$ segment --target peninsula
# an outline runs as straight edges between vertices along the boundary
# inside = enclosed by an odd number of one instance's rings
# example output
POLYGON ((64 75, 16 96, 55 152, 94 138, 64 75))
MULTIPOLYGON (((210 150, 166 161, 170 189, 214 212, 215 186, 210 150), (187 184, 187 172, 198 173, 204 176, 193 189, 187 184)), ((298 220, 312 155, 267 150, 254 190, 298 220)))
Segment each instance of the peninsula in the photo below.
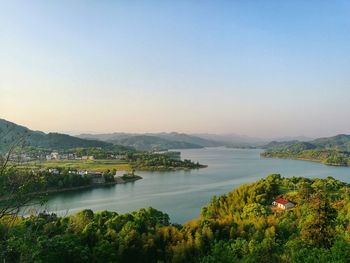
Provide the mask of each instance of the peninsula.
POLYGON ((264 146, 265 152, 261 153, 261 157, 274 158, 281 158, 301 160, 313 161, 322 163, 326 165, 337 166, 350 166, 350 135, 345 135, 343 134, 332 137, 322 138, 314 140, 307 142, 293 141, 281 142, 272 142, 264 146))

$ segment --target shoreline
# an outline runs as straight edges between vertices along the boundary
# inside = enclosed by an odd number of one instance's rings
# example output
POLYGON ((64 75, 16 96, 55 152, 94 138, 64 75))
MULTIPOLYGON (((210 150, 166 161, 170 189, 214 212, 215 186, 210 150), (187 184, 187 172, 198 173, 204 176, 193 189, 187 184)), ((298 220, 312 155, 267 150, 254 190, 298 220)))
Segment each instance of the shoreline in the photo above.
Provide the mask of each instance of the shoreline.
POLYGON ((350 166, 346 165, 336 164, 326 163, 321 160, 313 159, 293 157, 289 157, 273 156, 265 156, 261 154, 260 155, 261 157, 266 158, 277 159, 294 160, 304 161, 318 163, 322 164, 326 166, 339 167, 350 167, 350 166))
POLYGON ((45 191, 40 192, 37 194, 48 194, 57 193, 68 192, 72 191, 81 190, 85 189, 102 187, 115 185, 120 184, 124 184, 137 181, 138 180, 142 179, 142 177, 140 176, 134 176, 133 178, 125 179, 121 177, 117 177, 114 182, 110 182, 98 184, 93 184, 82 186, 73 187, 67 188, 57 189, 53 189, 45 191))
MULTIPOLYGON (((134 177, 126 179, 121 177, 117 177, 114 182, 110 182, 98 184, 92 184, 80 186, 66 188, 58 189, 51 189, 27 194, 30 195, 38 196, 41 195, 46 195, 59 193, 70 192, 87 189, 91 189, 101 187, 111 186, 113 185, 131 183, 129 182, 134 182, 143 178, 140 176, 135 175, 134 177)), ((8 199, 2 198, 0 198, 0 202, 3 201, 8 201, 8 199)))
POLYGON ((207 166, 209 165, 200 165, 200 167, 165 167, 153 167, 155 168, 151 167, 135 168, 136 171, 147 171, 151 172, 156 171, 166 172, 179 171, 185 171, 196 170, 209 167, 207 166))

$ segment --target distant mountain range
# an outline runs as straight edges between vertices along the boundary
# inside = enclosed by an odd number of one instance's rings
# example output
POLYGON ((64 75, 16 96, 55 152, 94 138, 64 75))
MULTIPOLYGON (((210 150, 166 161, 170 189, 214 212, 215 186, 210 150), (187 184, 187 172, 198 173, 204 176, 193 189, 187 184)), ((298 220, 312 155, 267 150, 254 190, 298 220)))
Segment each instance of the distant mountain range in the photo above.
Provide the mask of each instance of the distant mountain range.
POLYGON ((214 141, 219 142, 224 145, 230 147, 256 147, 260 145, 263 145, 269 142, 271 140, 259 138, 246 136, 242 135, 232 134, 215 134, 201 133, 199 134, 194 134, 192 135, 197 136, 205 139, 214 141))
POLYGON ((102 140, 106 142, 125 146, 129 146, 133 147, 138 150, 154 150, 177 149, 200 148, 207 147, 211 147, 224 146, 224 143, 206 139, 182 133, 171 132, 173 133, 147 133, 143 134, 125 133, 97 134, 84 134, 78 135, 79 138, 88 139, 102 140))
POLYGON ((146 133, 142 134, 128 133, 92 134, 83 134, 76 136, 72 136, 60 133, 46 133, 39 131, 34 131, 25 127, 0 118, 0 151, 4 151, 12 144, 24 138, 27 145, 44 148, 57 150, 74 148, 79 147, 108 147, 114 145, 118 145, 125 146, 144 151, 155 150, 180 149, 196 148, 225 146, 230 147, 262 147, 267 149, 275 147, 288 147, 294 145, 294 147, 318 148, 323 147, 335 147, 344 150, 350 150, 349 135, 339 135, 334 137, 312 140, 306 143, 307 137, 295 137, 301 140, 295 140, 288 141, 273 141, 268 143, 267 139, 256 138, 232 134, 189 134, 173 132, 169 133, 146 133))
POLYGON ((87 140, 64 134, 56 133, 46 133, 39 131, 34 131, 29 129, 25 127, 8 121, 0 118, 0 151, 6 151, 14 144, 23 141, 26 145, 36 147, 59 150, 62 149, 67 149, 79 147, 102 147, 111 146, 111 144, 109 143, 97 140, 87 140))
MULTIPOLYGON (((97 134, 81 134, 76 136, 80 138, 99 140, 111 143, 127 146, 131 146, 139 150, 171 149, 199 148, 208 147, 216 147, 223 146, 236 148, 251 148, 260 147, 265 145, 272 140, 233 134, 211 134, 207 133, 195 134, 189 134, 173 132, 169 133, 143 133, 139 134, 135 133, 117 133, 97 134)), ((295 140, 299 139, 303 141, 310 139, 306 137, 298 136, 300 137, 286 137, 281 139, 291 139, 295 140)), ((275 140, 280 140, 279 138, 275 140)))
POLYGON ((0 151, 3 152, 8 150, 13 144, 23 140, 27 146, 39 147, 47 149, 60 150, 82 147, 109 147, 113 145, 118 145, 131 147, 137 150, 147 151, 152 150, 182 149, 193 148, 197 148, 223 146, 223 144, 221 143, 181 133, 134 134, 123 133, 103 134, 99 134, 95 135, 91 134, 83 134, 79 136, 71 136, 66 134, 56 133, 46 133, 39 131, 33 131, 28 128, 0 118, 0 151))
POLYGON ((137 150, 145 151, 152 150, 158 150, 158 151, 170 149, 178 149, 199 148, 203 148, 203 146, 202 145, 181 141, 168 140, 160 137, 147 135, 134 135, 136 136, 132 136, 125 138, 117 140, 112 140, 108 142, 125 146, 129 146, 134 148, 137 150))

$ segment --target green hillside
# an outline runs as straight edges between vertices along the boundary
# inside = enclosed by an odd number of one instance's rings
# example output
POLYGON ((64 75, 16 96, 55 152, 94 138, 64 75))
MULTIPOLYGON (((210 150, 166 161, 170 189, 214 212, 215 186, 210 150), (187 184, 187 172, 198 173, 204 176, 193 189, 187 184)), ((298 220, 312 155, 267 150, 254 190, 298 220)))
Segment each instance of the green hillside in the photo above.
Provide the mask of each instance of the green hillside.
POLYGON ((62 149, 67 149, 81 147, 103 147, 110 146, 111 144, 104 142, 96 140, 91 140, 83 139, 64 134, 56 133, 50 133, 46 134, 42 132, 38 131, 34 131, 27 128, 23 126, 7 121, 3 119, 0 119, 0 151, 5 151, 14 144, 21 142, 28 146, 38 147, 42 148, 59 150, 62 149))
POLYGON ((318 148, 321 149, 336 149, 342 151, 350 151, 350 135, 340 134, 341 135, 332 136, 334 137, 322 138, 316 139, 310 142, 318 148))
POLYGON ((316 139, 308 142, 291 141, 283 142, 272 142, 266 145, 265 146, 266 151, 260 155, 264 157, 272 157, 307 160, 320 162, 328 165, 345 166, 350 166, 350 135, 338 135, 336 136, 316 139))
POLYGON ((284 147, 288 147, 294 144, 299 143, 299 141, 295 140, 291 140, 293 141, 272 141, 267 144, 261 147, 265 149, 279 148, 284 147))

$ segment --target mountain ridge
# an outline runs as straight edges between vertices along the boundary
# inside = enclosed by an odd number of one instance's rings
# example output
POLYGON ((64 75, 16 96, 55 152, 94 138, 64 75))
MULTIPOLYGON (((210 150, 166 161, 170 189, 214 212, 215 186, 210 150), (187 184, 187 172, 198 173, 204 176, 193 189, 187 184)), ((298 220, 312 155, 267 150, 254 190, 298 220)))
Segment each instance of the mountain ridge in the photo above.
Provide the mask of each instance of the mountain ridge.
POLYGON ((77 135, 77 137, 87 139, 97 139, 108 142, 116 144, 120 144, 126 146, 132 146, 140 150, 159 150, 164 148, 171 149, 201 148, 206 147, 213 147, 224 146, 224 143, 219 142, 207 139, 184 133, 173 132, 167 133, 168 132, 154 133, 133 133, 113 132, 115 133, 95 134, 83 134, 77 135))

